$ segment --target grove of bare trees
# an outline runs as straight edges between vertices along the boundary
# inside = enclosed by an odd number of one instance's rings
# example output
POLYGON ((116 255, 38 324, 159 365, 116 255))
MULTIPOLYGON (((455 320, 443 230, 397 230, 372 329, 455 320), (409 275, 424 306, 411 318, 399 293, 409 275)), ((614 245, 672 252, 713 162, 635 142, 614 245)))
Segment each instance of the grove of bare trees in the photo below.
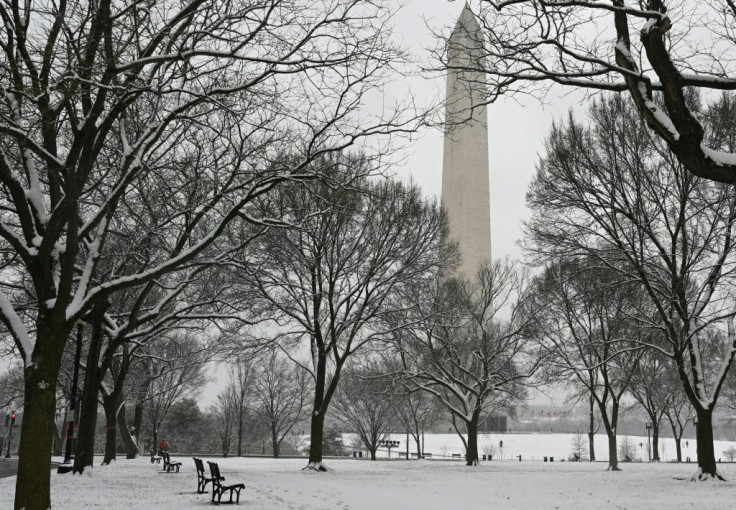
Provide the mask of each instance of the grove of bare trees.
MULTIPOLYGON (((626 314, 641 332, 628 337, 642 348, 652 349, 670 360, 697 419, 698 472, 694 479, 719 477, 713 445, 712 416, 736 352, 736 335, 732 324, 736 311, 733 306, 735 255, 732 235, 736 213, 733 190, 728 185, 712 182, 689 173, 665 144, 644 125, 632 103, 623 96, 607 96, 594 102, 589 111, 590 125, 582 125, 571 116, 564 124, 554 126, 547 143, 547 149, 527 197, 534 214, 527 226, 530 250, 541 262, 556 257, 571 258, 584 256, 617 276, 611 288, 635 285, 643 298, 626 314)), ((704 125, 708 126, 708 143, 728 150, 730 138, 723 132, 728 128, 718 120, 733 109, 733 100, 727 95, 710 108, 700 107, 704 125)), ((695 94, 689 99, 695 109, 700 98, 695 94)))
POLYGON ((255 306, 271 319, 273 333, 262 339, 268 344, 278 347, 309 375, 312 400, 309 469, 322 470, 322 443, 325 417, 338 387, 343 368, 348 360, 362 348, 388 334, 385 317, 406 305, 397 298, 410 288, 411 284, 437 272, 443 263, 439 254, 447 224, 438 205, 425 199, 414 185, 405 185, 395 181, 373 181, 366 177, 372 170, 370 161, 358 156, 346 156, 319 161, 325 173, 331 172, 336 176, 332 180, 290 185, 272 200, 264 201, 263 207, 299 226, 293 229, 273 228, 256 242, 257 250, 241 265, 244 272, 250 265, 259 268, 250 283, 260 292, 255 306))
POLYGON ((72 0, 50 6, 34 2, 4 2, 0 7, 4 29, 0 44, 0 181, 2 185, 0 228, 3 254, 0 319, 11 335, 25 368, 25 396, 15 508, 44 509, 50 507, 49 479, 57 380, 63 351, 73 326, 118 292, 152 283, 168 274, 213 261, 212 245, 229 223, 240 217, 259 223, 247 206, 282 183, 316 177, 308 163, 317 156, 344 149, 370 136, 413 129, 406 117, 395 111, 356 118, 366 95, 381 84, 393 64, 403 57, 388 37, 388 8, 367 0, 332 0, 320 3, 276 0, 194 1, 183 4, 137 0, 133 2, 72 0), (104 253, 115 243, 145 250, 136 256, 112 259, 104 253), (289 164, 271 164, 285 149, 296 156, 289 164))

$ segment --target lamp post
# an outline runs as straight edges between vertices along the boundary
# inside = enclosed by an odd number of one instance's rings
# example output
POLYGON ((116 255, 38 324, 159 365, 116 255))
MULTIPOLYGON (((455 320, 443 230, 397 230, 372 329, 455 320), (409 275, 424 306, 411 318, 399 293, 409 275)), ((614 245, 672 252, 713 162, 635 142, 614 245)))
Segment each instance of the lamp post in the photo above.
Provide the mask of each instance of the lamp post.
POLYGON ((651 442, 650 434, 652 427, 652 422, 648 420, 645 424, 647 430, 648 438, 648 460, 650 463, 652 459, 651 442))
POLYGON ((390 460, 390 457, 391 449, 399 446, 400 442, 401 441, 384 440, 380 440, 378 445, 387 448, 388 452, 388 457, 390 460))

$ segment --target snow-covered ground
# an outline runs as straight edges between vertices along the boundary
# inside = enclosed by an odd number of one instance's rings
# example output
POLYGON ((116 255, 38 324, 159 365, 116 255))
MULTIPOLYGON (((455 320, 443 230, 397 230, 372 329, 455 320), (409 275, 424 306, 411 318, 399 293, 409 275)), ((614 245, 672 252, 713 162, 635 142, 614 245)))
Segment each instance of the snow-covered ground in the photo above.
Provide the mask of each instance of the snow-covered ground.
MULTIPOLYGON (((573 434, 538 433, 534 434, 494 434, 479 434, 478 442, 480 455, 491 452, 494 459, 499 459, 502 453, 505 460, 515 459, 522 454, 522 460, 542 460, 545 456, 554 458, 556 462, 569 457, 572 451, 571 444, 573 434), (499 447, 503 440, 503 450, 499 447)), ((424 451, 431 453, 435 457, 440 456, 444 453, 450 458, 452 454, 464 454, 465 449, 458 435, 454 433, 445 434, 425 434, 424 451)), ((647 436, 619 436, 618 443, 627 437, 633 446, 634 453, 633 458, 647 459, 647 436)), ((675 441, 671 438, 659 438, 660 458, 664 461, 676 459, 675 441)), ((606 434, 597 434, 595 438, 596 460, 608 461, 608 443, 606 434)), ((694 439, 683 439, 681 443, 683 460, 690 456, 694 461, 696 457, 696 444, 694 439)), ((406 448, 406 435, 394 434, 389 439, 400 441, 399 447, 391 449, 391 457, 396 459, 398 451, 405 456, 406 448)), ((716 458, 722 457, 725 462, 726 456, 722 453, 731 447, 736 447, 736 442, 715 441, 714 445, 716 458)), ((410 436, 410 453, 416 452, 416 445, 410 436)), ((381 449, 378 457, 386 457, 386 450, 381 449)), ((587 434, 584 438, 587 454, 587 434)), ((349 445, 351 440, 346 439, 345 443, 349 445)))
MULTIPOLYGON (((450 461, 401 461, 333 460, 327 463, 331 471, 324 473, 303 471, 306 459, 230 458, 217 460, 228 483, 244 482, 246 487, 241 496, 240 507, 253 509, 358 510, 492 508, 505 509, 691 509, 733 509, 736 486, 736 464, 723 464, 719 468, 729 481, 698 483, 681 480, 694 472, 695 465, 664 463, 635 463, 623 465, 623 471, 614 473, 605 471, 605 463, 547 463, 536 461, 494 461, 472 468, 450 461)), ((193 509, 209 507, 209 494, 196 495, 196 471, 191 458, 172 456, 183 463, 182 472, 167 474, 144 458, 129 461, 121 460, 111 466, 97 467, 80 476, 52 474, 52 507, 59 510, 96 509, 114 510, 151 509, 193 509)), ((11 497, 0 497, 1 508, 10 508, 16 477, 0 479, 0 493, 11 497)))

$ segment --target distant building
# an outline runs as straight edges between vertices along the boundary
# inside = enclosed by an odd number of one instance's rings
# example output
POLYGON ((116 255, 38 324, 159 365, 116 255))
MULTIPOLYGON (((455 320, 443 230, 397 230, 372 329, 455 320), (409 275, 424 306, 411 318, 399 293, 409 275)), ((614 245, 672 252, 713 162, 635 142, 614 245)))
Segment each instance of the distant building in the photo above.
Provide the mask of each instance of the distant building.
POLYGON ((482 432, 508 432, 508 417, 504 415, 499 415, 491 414, 486 417, 479 425, 479 430, 482 432))

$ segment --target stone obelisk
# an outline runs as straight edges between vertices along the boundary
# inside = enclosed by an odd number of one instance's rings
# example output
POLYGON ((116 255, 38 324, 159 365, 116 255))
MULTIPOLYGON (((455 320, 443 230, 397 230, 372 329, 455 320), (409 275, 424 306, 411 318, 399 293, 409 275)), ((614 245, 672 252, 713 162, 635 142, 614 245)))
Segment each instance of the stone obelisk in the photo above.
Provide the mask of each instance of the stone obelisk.
POLYGON ((472 278, 480 265, 491 260, 488 134, 487 111, 485 104, 487 83, 485 73, 478 71, 483 68, 484 42, 482 30, 467 2, 448 41, 448 65, 442 186, 442 201, 449 217, 450 239, 458 244, 461 259, 457 274, 466 278, 472 278))

